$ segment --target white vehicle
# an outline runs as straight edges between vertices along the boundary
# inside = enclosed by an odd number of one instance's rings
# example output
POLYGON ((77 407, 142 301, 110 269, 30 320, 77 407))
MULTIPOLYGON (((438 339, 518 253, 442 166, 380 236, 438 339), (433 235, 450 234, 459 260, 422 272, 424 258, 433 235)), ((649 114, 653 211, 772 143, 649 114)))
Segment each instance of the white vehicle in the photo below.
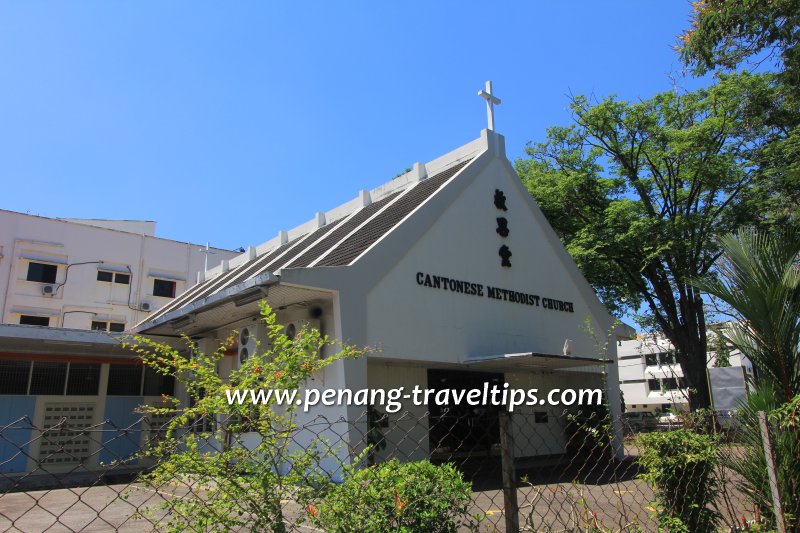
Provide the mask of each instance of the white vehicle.
POLYGON ((671 412, 660 415, 657 419, 658 426, 666 427, 670 429, 677 428, 682 425, 681 418, 677 415, 671 412))

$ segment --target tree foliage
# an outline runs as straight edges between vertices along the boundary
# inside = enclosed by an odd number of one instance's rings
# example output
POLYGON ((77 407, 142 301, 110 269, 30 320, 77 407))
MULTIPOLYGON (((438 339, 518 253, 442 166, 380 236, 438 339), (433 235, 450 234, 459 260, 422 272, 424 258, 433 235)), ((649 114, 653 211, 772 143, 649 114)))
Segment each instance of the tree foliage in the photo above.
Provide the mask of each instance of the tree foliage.
POLYGON ((581 95, 572 99, 573 125, 549 128, 546 142, 527 145, 528 158, 516 161, 516 169, 569 252, 609 309, 618 314, 647 304, 643 322, 662 331, 673 344, 690 386, 690 401, 695 408, 709 405, 705 375, 706 353, 705 320, 701 293, 687 281, 708 272, 720 254, 715 238, 761 216, 767 195, 751 156, 762 148, 770 126, 751 117, 749 104, 771 98, 774 89, 772 77, 743 74, 724 77, 716 86, 688 93, 666 92, 633 104, 610 97, 596 103, 581 95))
POLYGON ((773 216, 787 217, 796 222, 800 216, 800 0, 699 0, 692 3, 694 8, 690 28, 679 37, 678 49, 684 62, 693 67, 695 73, 723 72, 750 67, 775 71, 775 98, 752 105, 750 115, 773 126, 773 132, 762 152, 752 159, 771 181, 768 185, 772 201, 769 208, 773 216))
POLYGON ((800 267, 800 232, 789 230, 773 235, 751 229, 741 229, 734 234, 727 235, 720 239, 724 253, 716 269, 704 278, 695 282, 697 286, 727 303, 734 311, 735 321, 718 333, 724 340, 753 362, 757 370, 753 393, 749 394, 740 411, 738 437, 742 447, 741 453, 729 453, 724 456, 727 465, 739 474, 737 483, 754 504, 768 516, 772 510, 772 499, 758 417, 758 411, 772 412, 771 418, 779 423, 771 430, 779 489, 791 531, 800 531, 800 433, 797 428, 797 408, 800 397, 800 267))
POLYGON ((694 67, 697 73, 703 74, 718 69, 733 70, 748 62, 754 65, 765 62, 777 62, 778 70, 782 71, 787 84, 800 89, 800 0, 699 0, 692 3, 693 9, 690 28, 680 35, 678 48, 684 61, 694 67))
POLYGON ((736 320, 718 334, 750 360, 758 368, 759 380, 767 383, 779 393, 778 402, 787 402, 800 393, 800 267, 800 232, 788 230, 778 237, 751 229, 741 229, 734 234, 726 235, 720 239, 724 254, 714 272, 704 278, 695 281, 695 285, 725 302, 734 309, 736 320))

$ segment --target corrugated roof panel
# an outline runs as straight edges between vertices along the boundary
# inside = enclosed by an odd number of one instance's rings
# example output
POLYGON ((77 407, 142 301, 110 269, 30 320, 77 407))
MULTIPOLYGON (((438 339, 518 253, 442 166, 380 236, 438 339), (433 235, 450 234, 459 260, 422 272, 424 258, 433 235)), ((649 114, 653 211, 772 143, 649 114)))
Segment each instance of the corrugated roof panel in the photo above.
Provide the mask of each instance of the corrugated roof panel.
POLYGON ((314 266, 341 266, 348 265, 375 242, 393 228, 418 206, 431 196, 446 182, 464 167, 470 160, 458 164, 419 183, 395 202, 339 245, 336 249, 321 260, 314 266))
POLYGON ((291 263, 283 268, 289 268, 306 267, 312 263, 326 252, 333 246, 362 224, 397 196, 400 192, 396 192, 385 197, 362 208, 335 230, 309 248, 306 252, 299 256, 291 263))
POLYGON ((250 278, 266 264, 298 241, 303 236, 284 244, 265 254, 236 267, 228 272, 208 279, 193 287, 174 301, 158 310, 156 314, 150 316, 147 320, 152 320, 168 312, 186 305, 209 295, 214 291, 223 286, 231 286, 250 278))
POLYGON ((322 239, 332 230, 339 225, 342 219, 339 219, 318 229, 302 242, 297 245, 296 247, 289 251, 288 255, 283 257, 277 258, 268 264, 264 270, 269 271, 273 271, 283 267, 289 262, 298 257, 306 250, 313 245, 317 243, 322 239))
POLYGON ((195 285, 172 301, 158 309, 155 313, 151 314, 148 318, 148 320, 152 320, 172 310, 183 306, 185 303, 206 286, 207 281, 205 281, 195 285))
POLYGON ((273 271, 278 268, 300 268, 308 266, 321 257, 316 266, 347 266, 379 239, 390 231, 409 214, 437 191, 472 160, 468 159, 418 183, 409 190, 395 192, 361 209, 351 216, 337 220, 316 230, 311 234, 305 234, 227 272, 196 285, 172 302, 163 307, 147 319, 151 321, 169 312, 211 295, 224 288, 241 283, 265 271, 273 271))
POLYGON ((232 279, 229 285, 234 285, 247 280, 255 275, 276 258, 288 250, 291 246, 295 245, 300 239, 304 238, 307 234, 304 234, 297 238, 281 245, 269 252, 255 259, 254 262, 245 269, 238 273, 236 277, 232 279))

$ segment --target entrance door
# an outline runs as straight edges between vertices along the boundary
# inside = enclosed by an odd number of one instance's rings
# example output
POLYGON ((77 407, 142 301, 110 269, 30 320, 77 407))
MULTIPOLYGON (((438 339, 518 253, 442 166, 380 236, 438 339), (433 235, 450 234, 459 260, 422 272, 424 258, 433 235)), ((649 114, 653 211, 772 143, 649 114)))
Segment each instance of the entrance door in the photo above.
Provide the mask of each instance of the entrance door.
MULTIPOLYGON (((488 454, 499 442, 499 414, 501 406, 482 405, 470 406, 464 397, 461 404, 444 406, 430 405, 430 428, 429 433, 431 450, 437 450, 448 455, 468 455, 482 452, 488 454)), ((501 387, 504 381, 504 374, 448 370, 428 369, 428 387, 437 392, 443 389, 460 390, 483 389, 484 383, 488 382, 490 387, 494 385, 501 387)), ((452 392, 449 400, 452 402, 452 392)))

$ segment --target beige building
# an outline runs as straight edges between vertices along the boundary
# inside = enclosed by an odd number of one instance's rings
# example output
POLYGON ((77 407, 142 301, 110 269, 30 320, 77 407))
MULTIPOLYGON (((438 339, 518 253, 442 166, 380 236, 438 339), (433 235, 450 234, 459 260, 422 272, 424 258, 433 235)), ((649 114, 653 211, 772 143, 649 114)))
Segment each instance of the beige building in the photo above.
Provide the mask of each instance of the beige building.
POLYGON ((155 222, 144 221, 56 219, 0 210, 0 316, 2 323, 45 326, 75 329, 98 329, 116 332, 123 331, 180 295, 196 282, 198 271, 204 270, 206 258, 212 266, 236 255, 233 251, 212 248, 207 255, 202 245, 155 237, 155 222))
POLYGON ((162 393, 173 394, 174 382, 144 369, 140 362, 120 345, 119 335, 192 287, 208 262, 211 267, 238 254, 229 250, 211 249, 207 255, 204 246, 155 237, 155 222, 98 220, 61 220, 0 210, 0 421, 0 426, 13 425, 16 429, 6 431, 0 444, 0 475, 30 472, 57 474, 81 467, 98 468, 138 449, 147 429, 140 424, 136 406, 158 400, 162 393), (51 432, 47 439, 40 438, 40 430, 62 425, 72 429, 132 427, 129 439, 113 439, 107 432, 94 431, 95 439, 74 438, 74 433, 51 432))

